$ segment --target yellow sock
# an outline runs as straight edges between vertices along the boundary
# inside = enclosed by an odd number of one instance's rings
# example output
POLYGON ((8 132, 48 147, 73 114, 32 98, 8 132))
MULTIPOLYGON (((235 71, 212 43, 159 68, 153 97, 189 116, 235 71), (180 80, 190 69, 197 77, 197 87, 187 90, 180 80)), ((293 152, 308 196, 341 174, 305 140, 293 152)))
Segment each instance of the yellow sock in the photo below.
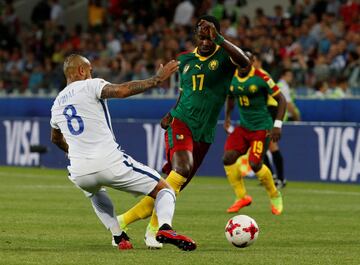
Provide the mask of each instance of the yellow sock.
POLYGON ((246 190, 243 179, 240 172, 239 167, 240 166, 236 163, 233 164, 224 166, 225 171, 229 182, 230 184, 233 188, 236 195, 237 199, 239 199, 243 198, 246 194, 246 190))
MULTIPOLYGON (((187 179, 173 170, 172 170, 166 179, 166 181, 171 187, 175 192, 176 196, 177 196, 180 191, 180 189, 187 179)), ((154 212, 153 210, 151 218, 150 222, 150 226, 154 228, 158 227, 158 219, 154 209, 154 212)))
POLYGON ((172 188, 175 192, 176 196, 179 193, 182 186, 186 181, 187 179, 173 170, 172 170, 166 179, 166 181, 172 188))
POLYGON ((153 210, 154 206, 154 200, 151 196, 146 196, 132 208, 123 214, 124 225, 127 226, 127 225, 132 223, 137 220, 142 219, 144 219, 150 216, 153 210))
POLYGON ((246 177, 252 170, 249 164, 248 157, 248 153, 246 153, 246 154, 239 157, 236 162, 238 164, 241 176, 244 177, 246 177))
POLYGON ((276 197, 278 196, 278 192, 275 186, 271 172, 269 168, 264 164, 263 164, 260 170, 256 172, 255 173, 261 183, 262 183, 266 190, 270 198, 276 197))

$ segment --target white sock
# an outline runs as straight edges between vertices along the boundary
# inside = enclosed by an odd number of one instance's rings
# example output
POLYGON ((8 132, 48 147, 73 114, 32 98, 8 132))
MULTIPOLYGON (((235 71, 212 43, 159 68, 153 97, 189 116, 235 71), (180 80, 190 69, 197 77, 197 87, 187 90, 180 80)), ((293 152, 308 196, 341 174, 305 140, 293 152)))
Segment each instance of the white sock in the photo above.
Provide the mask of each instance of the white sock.
POLYGON ((121 235, 122 232, 119 225, 114 209, 111 199, 107 195, 106 191, 101 191, 100 189, 100 191, 94 194, 90 199, 91 199, 92 205, 98 217, 107 229, 110 230, 113 236, 117 236, 121 235))
POLYGON ((171 189, 166 188, 159 191, 155 200, 155 209, 158 219, 159 227, 166 223, 167 224, 171 226, 172 226, 172 221, 175 209, 175 203, 176 199, 174 191, 171 189))

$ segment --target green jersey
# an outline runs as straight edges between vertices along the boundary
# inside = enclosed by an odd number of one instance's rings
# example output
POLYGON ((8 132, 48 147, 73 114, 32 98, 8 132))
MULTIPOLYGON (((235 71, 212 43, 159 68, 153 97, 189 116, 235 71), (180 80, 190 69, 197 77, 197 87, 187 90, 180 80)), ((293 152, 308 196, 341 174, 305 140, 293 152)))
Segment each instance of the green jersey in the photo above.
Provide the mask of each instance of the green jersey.
POLYGON ((217 120, 226 98, 228 87, 230 86, 236 67, 232 62, 229 56, 223 48, 217 46, 213 54, 206 57, 200 56, 197 52, 197 48, 195 51, 181 54, 178 58, 179 63, 180 89, 182 92, 177 106, 171 110, 171 115, 186 123, 192 133, 193 141, 200 142, 212 143, 214 139, 217 120))
POLYGON ((236 71, 229 89, 229 95, 234 96, 237 100, 240 117, 240 125, 251 131, 260 130, 270 130, 273 126, 273 122, 270 114, 267 108, 268 95, 273 96, 281 92, 279 88, 269 76, 262 71, 252 68, 247 76, 243 78, 239 77, 238 72, 236 71))

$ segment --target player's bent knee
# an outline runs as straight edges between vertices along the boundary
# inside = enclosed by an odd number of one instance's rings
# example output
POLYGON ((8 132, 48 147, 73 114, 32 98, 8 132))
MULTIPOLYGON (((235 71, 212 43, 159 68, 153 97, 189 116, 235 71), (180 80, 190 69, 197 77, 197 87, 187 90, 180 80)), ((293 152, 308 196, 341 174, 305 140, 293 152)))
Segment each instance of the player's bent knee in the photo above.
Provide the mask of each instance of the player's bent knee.
POLYGON ((260 163, 256 163, 251 161, 249 162, 251 169, 255 172, 256 172, 260 170, 262 166, 262 165, 261 161, 260 163))
POLYGON ((240 156, 234 152, 230 151, 226 151, 223 156, 223 163, 225 166, 234 164, 238 158, 240 156))
POLYGON ((177 166, 173 167, 173 170, 182 176, 186 178, 188 178, 189 177, 192 170, 192 168, 193 166, 189 164, 184 164, 182 165, 175 165, 177 166))

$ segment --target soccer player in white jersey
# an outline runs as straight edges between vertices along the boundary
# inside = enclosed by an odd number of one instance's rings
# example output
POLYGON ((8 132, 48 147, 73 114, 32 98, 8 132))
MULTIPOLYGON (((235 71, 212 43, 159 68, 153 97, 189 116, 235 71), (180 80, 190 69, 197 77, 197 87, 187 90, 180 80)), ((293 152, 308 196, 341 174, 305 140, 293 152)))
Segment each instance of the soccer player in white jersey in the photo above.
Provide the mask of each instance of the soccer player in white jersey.
POLYGON ((156 87, 178 69, 178 63, 174 60, 159 68, 155 76, 145 80, 133 81, 121 84, 112 84, 102 79, 96 78, 92 79, 91 74, 92 68, 90 62, 83 56, 72 54, 65 59, 63 69, 67 81, 67 85, 56 98, 51 109, 51 141, 67 153, 70 160, 69 171, 69 179, 89 197, 96 214, 107 229, 111 231, 114 241, 119 249, 131 249, 132 245, 126 233, 121 230, 115 213, 113 204, 104 187, 109 187, 119 190, 123 190, 131 193, 149 195, 155 199, 155 207, 157 214, 160 228, 156 238, 160 243, 168 243, 173 244, 183 250, 192 250, 196 249, 196 244, 192 239, 177 233, 171 228, 175 205, 175 193, 156 171, 136 161, 122 151, 116 141, 112 131, 111 122, 106 102, 106 98, 124 98, 141 93, 149 89, 156 87))

